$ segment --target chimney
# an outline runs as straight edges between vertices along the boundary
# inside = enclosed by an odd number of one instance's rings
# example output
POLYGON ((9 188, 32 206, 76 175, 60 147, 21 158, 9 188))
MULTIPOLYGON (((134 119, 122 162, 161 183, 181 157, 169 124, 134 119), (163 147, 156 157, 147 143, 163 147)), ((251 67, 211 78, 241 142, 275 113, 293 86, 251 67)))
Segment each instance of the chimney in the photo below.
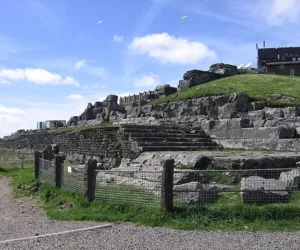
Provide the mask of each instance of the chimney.
POLYGON ((263 41, 263 48, 265 48, 265 41, 263 41))

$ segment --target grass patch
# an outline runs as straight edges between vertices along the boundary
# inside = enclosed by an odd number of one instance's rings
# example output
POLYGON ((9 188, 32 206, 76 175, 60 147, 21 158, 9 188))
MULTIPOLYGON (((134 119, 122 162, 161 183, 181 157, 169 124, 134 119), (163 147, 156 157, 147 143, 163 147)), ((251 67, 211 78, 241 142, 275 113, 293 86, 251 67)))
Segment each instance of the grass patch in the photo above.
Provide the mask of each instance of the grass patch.
POLYGON ((300 77, 285 76, 261 74, 245 74, 241 75, 238 75, 217 80, 196 86, 186 90, 180 91, 167 97, 154 101, 148 104, 158 104, 177 101, 180 101, 199 97, 215 95, 231 95, 235 93, 245 93, 250 97, 261 101, 270 106, 300 106, 300 77))
MULTIPOLYGON (((1 166, 0 176, 10 176, 12 179, 12 184, 14 188, 14 194, 18 196, 31 195, 39 198, 40 203, 50 218, 60 220, 85 220, 102 221, 118 223, 123 222, 132 222, 139 225, 158 226, 164 226, 176 229, 197 230, 195 229, 210 230, 243 231, 296 231, 300 230, 300 192, 294 192, 292 196, 292 202, 284 204, 274 204, 258 206, 254 205, 243 205, 240 193, 221 193, 217 202, 213 204, 200 206, 194 205, 180 205, 176 202, 176 206, 172 213, 164 213, 159 207, 155 208, 150 206, 146 203, 142 205, 138 206, 125 202, 110 202, 97 200, 93 202, 88 202, 81 194, 75 194, 65 190, 55 188, 46 184, 42 184, 38 192, 34 193, 16 188, 20 185, 36 185, 34 178, 33 162, 25 164, 25 169, 20 169, 19 165, 11 164, 6 164, 1 166), (63 204, 71 205, 67 209, 61 208, 63 204)), ((231 180, 220 176, 214 177, 209 176, 214 180, 220 179, 223 183, 231 180)), ((136 191, 131 186, 128 190, 129 194, 136 191)), ((111 197, 112 193, 103 193, 107 197, 111 197)), ((150 196, 148 202, 152 202, 150 196)), ((113 192, 116 190, 107 190, 113 192)))

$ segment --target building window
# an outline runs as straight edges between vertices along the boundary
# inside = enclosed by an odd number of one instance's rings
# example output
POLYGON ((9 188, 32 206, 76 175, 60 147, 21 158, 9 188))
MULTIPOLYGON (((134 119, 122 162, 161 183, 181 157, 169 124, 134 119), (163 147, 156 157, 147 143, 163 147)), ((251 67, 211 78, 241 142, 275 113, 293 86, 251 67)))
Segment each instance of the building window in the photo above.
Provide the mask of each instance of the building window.
POLYGON ((300 57, 298 57, 298 61, 300 61, 300 57))
POLYGON ((279 61, 280 57, 280 54, 277 54, 277 58, 279 61))
POLYGON ((295 76, 295 70, 294 69, 290 69, 290 76, 295 76))
POLYGON ((291 59, 294 61, 296 61, 296 58, 291 59))

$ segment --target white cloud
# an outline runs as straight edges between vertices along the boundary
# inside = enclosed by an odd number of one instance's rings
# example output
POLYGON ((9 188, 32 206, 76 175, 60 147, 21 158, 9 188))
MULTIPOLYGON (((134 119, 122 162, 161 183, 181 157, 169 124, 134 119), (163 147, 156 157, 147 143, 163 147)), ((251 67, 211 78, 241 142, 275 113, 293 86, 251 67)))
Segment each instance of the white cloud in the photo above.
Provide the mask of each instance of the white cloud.
POLYGON ((6 80, 26 80, 33 83, 38 84, 64 84, 73 85, 78 87, 80 84, 73 78, 68 76, 64 79, 59 75, 55 73, 52 73, 44 69, 38 68, 28 68, 24 69, 0 69, 0 77, 5 79, 6 80))
POLYGON ((5 85, 3 84, 7 85, 11 84, 8 80, 2 79, 0 79, 0 85, 5 85))
POLYGON ((162 63, 187 64, 195 64, 202 60, 207 59, 216 59, 216 53, 208 48, 204 43, 194 41, 190 41, 184 38, 176 37, 172 36, 167 33, 161 33, 159 34, 150 34, 143 37, 136 37, 129 45, 129 49, 138 54, 146 55, 159 61, 162 63))
POLYGON ((71 116, 80 115, 84 111, 86 107, 88 102, 94 103, 95 101, 105 99, 104 93, 99 92, 99 93, 88 96, 82 99, 78 99, 74 98, 66 99, 66 102, 57 103, 35 102, 26 101, 17 104, 22 105, 22 109, 13 108, 5 106, 0 106, 0 138, 4 136, 9 135, 15 132, 20 129, 36 129, 36 125, 38 121, 55 120, 55 119, 68 121, 71 116))
POLYGON ((115 42, 122 42, 124 40, 124 36, 114 35, 113 40, 115 42))
POLYGON ((268 5, 269 9, 266 16, 267 22, 271 25, 281 25, 286 22, 288 22, 295 23, 299 21, 300 17, 300 9, 299 0, 272 0, 271 8, 270 6, 270 2, 264 3, 268 5))
POLYGON ((152 74, 147 75, 143 75, 143 76, 134 80, 134 86, 137 87, 155 87, 160 84, 159 76, 156 75, 151 73, 152 74))
POLYGON ((86 62, 86 60, 82 59, 84 60, 80 60, 75 63, 74 69, 77 70, 78 70, 82 68, 87 67, 86 62))
POLYGON ((71 94, 66 97, 67 99, 76 100, 83 100, 84 98, 82 95, 78 94, 71 94))
POLYGON ((7 107, 6 107, 2 105, 0 105, 0 114, 21 114, 22 112, 21 110, 17 108, 7 107))
POLYGON ((84 69, 85 72, 92 75, 99 76, 103 76, 105 69, 103 67, 99 67, 91 66, 87 63, 89 62, 93 63, 94 61, 83 59, 81 59, 76 62, 74 66, 74 70, 77 70, 84 69))

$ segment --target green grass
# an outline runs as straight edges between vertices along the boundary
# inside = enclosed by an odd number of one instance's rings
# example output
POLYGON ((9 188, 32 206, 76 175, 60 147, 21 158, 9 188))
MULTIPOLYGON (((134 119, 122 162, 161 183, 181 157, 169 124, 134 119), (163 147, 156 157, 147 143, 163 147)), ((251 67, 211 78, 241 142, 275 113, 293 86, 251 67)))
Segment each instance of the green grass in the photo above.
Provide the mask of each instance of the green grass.
POLYGON ((238 75, 217 80, 196 86, 186 90, 180 91, 167 97, 152 102, 149 104, 157 104, 185 100, 199 97, 215 95, 230 95, 234 93, 245 93, 250 97, 261 101, 270 106, 300 106, 300 77, 285 76, 261 74, 244 74, 242 75, 238 75))
MULTIPOLYGON (((129 203, 99 201, 89 202, 80 194, 76 194, 44 184, 40 185, 40 190, 36 193, 31 193, 17 188, 18 185, 39 185, 34 179, 33 162, 25 164, 25 169, 20 169, 20 164, 2 164, 0 171, 0 176, 7 176, 11 177, 15 195, 20 196, 26 196, 31 195, 38 199, 39 203, 44 209, 50 218, 60 220, 87 220, 111 222, 117 223, 124 222, 132 222, 138 225, 159 226, 163 226, 178 229, 195 230, 199 229, 208 230, 245 231, 300 231, 300 192, 294 192, 292 196, 292 202, 284 204, 274 204, 258 206, 254 205, 243 205, 240 193, 221 193, 217 202, 213 204, 200 206, 194 205, 180 205, 177 201, 173 212, 169 213, 165 213, 158 207, 151 207, 146 203, 140 206, 133 205, 129 203), (72 208, 62 209, 61 204, 73 204, 72 208)), ((141 194, 129 187, 128 194, 135 192, 141 194)), ((112 197, 111 195, 104 191, 103 195, 112 197)), ((148 202, 152 202, 150 196, 148 202)))

